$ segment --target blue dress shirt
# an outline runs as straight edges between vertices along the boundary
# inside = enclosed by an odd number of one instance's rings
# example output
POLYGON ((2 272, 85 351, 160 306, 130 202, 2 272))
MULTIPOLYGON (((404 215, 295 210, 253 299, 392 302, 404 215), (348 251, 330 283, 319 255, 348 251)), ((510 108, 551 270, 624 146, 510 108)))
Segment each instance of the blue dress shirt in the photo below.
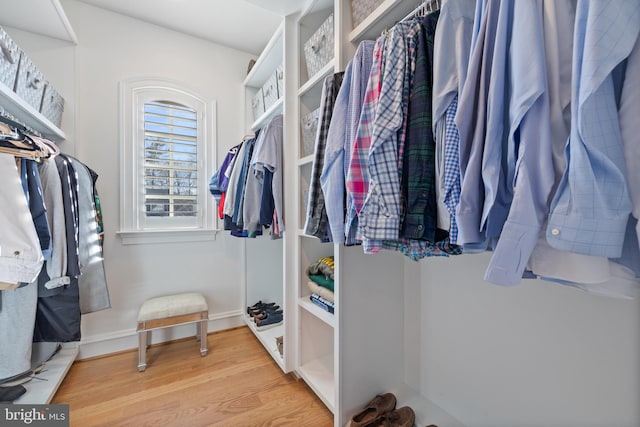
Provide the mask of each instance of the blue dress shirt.
POLYGON ((640 32, 640 2, 633 0, 600 1, 578 0, 574 33, 572 96, 572 122, 571 133, 565 151, 568 166, 551 203, 551 212, 546 232, 547 239, 550 245, 558 249, 597 256, 617 257, 621 255, 625 232, 631 209, 631 203, 626 177, 626 169, 614 88, 616 82, 611 72, 631 53, 640 32))

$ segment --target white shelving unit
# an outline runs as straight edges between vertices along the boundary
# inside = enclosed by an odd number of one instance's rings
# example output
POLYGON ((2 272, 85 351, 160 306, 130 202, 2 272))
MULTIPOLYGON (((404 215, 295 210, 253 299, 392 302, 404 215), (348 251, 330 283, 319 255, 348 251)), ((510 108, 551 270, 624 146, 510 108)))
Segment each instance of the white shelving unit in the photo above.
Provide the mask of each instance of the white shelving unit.
POLYGON ((299 121, 306 114, 319 107, 323 82, 326 76, 343 70, 360 41, 366 38, 375 39, 385 27, 389 27, 409 13, 417 5, 399 0, 387 0, 355 29, 351 29, 350 4, 348 0, 318 0, 311 2, 298 18, 298 72, 299 84, 296 91, 297 115, 287 115, 286 120, 296 120, 297 138, 295 162, 297 175, 293 180, 298 200, 294 207, 297 233, 293 252, 287 260, 294 264, 291 282, 286 284, 295 290, 298 304, 297 323, 297 362, 295 370, 334 414, 334 426, 339 427, 348 424, 350 418, 378 393, 393 392, 398 397, 398 406, 410 405, 416 413, 416 425, 436 424, 440 427, 464 427, 461 423, 407 384, 406 375, 406 350, 404 316, 405 302, 403 288, 404 261, 396 253, 381 253, 375 256, 365 255, 360 247, 351 247, 322 243, 317 238, 305 235, 303 230, 306 214, 306 192, 310 182, 314 155, 304 154, 299 121), (330 314, 309 301, 309 293, 305 268, 319 258, 331 255, 335 257, 335 314, 330 314), (313 76, 308 76, 304 59, 303 44, 330 13, 334 13, 335 57, 313 76))
MULTIPOLYGON (((283 239, 272 241, 269 236, 259 236, 254 239, 246 239, 243 243, 245 247, 245 289, 244 294, 245 306, 251 306, 260 300, 270 302, 274 302, 284 309, 284 320, 282 324, 265 330, 259 331, 252 320, 245 316, 245 322, 250 329, 272 357, 278 366, 286 373, 292 369, 288 366, 286 350, 282 356, 277 349, 276 337, 285 336, 285 325, 290 322, 287 308, 283 274, 284 256, 284 235, 283 239)), ((248 131, 253 132, 265 126, 274 116, 285 113, 285 98, 284 94, 263 113, 259 117, 255 118, 250 108, 253 97, 262 88, 265 83, 275 72, 277 67, 284 63, 285 24, 284 20, 276 30, 251 69, 244 81, 246 109, 246 127, 248 131)))

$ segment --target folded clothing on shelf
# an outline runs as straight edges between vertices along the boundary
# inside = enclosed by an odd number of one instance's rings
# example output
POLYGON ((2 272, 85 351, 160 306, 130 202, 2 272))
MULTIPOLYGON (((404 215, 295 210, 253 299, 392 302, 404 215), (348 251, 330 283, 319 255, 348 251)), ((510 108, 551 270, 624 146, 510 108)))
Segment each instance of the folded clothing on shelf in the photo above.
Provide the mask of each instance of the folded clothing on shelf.
POLYGON ((308 281, 308 287, 312 293, 320 296, 333 303, 335 302, 335 295, 333 291, 319 285, 312 281, 308 281))
POLYGON ((322 297, 317 294, 312 293, 310 296, 310 300, 315 304, 317 305, 326 311, 332 314, 334 313, 335 306, 334 303, 322 297))

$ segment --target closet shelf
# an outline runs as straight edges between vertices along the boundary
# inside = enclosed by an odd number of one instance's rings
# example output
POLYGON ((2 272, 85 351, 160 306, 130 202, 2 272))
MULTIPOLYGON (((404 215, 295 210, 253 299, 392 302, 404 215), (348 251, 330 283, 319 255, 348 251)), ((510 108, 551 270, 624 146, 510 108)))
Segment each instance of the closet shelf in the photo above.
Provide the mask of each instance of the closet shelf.
POLYGON ((349 42, 356 43, 363 40, 374 40, 381 35, 382 31, 389 26, 388 22, 397 22, 402 19, 416 7, 416 3, 399 0, 386 0, 377 8, 355 28, 349 34, 349 42))
POLYGON ((255 131, 261 128, 267 124, 275 115, 283 113, 284 98, 282 97, 276 101, 271 107, 256 120, 254 122, 251 126, 251 130, 255 131))
POLYGON ((244 318, 247 325, 257 338, 268 351, 271 356, 278 365, 282 371, 286 373, 284 366, 283 358, 278 351, 275 338, 279 336, 284 336, 284 323, 275 327, 261 331, 258 331, 254 322, 245 315, 244 318))
POLYGON ((302 166, 313 163, 312 162, 314 157, 312 153, 311 155, 306 156, 299 159, 298 162, 298 166, 302 166))
POLYGON ((298 96, 302 96, 308 92, 317 84, 322 83, 323 79, 334 71, 335 63, 335 59, 330 61, 300 87, 298 91, 298 96))
POLYGON ((303 297, 298 300, 298 305, 302 308, 328 325, 333 328, 335 328, 335 318, 334 314, 328 312, 319 307, 310 301, 308 295, 307 297, 303 297))
POLYGON ((79 353, 79 346, 77 342, 63 344, 62 348, 46 363, 44 369, 34 379, 23 385, 28 391, 13 403, 17 404, 49 404, 74 361, 79 353))
POLYGON ((248 74, 244 81, 244 86, 259 88, 267 81, 271 74, 275 72, 276 68, 283 63, 283 41, 284 21, 274 33, 262 52, 251 70, 248 74))
POLYGON ((42 134, 42 136, 55 142, 59 142, 66 139, 65 133, 48 119, 29 104, 18 96, 4 84, 0 83, 0 104, 6 112, 10 113, 19 121, 29 126, 42 134))
POLYGON ((333 354, 331 353, 320 358, 309 361, 299 367, 298 372, 309 386, 323 402, 331 412, 335 414, 335 396, 334 373, 334 367, 333 354))

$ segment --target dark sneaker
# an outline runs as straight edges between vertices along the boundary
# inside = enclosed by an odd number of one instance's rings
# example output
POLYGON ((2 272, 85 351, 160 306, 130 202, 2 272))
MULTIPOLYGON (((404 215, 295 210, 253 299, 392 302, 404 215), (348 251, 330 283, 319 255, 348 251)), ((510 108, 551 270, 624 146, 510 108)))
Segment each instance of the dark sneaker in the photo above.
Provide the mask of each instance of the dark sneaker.
POLYGON ((267 313, 267 315, 262 319, 256 321, 256 329, 259 331, 265 330, 282 324, 283 320, 283 313, 267 313))

